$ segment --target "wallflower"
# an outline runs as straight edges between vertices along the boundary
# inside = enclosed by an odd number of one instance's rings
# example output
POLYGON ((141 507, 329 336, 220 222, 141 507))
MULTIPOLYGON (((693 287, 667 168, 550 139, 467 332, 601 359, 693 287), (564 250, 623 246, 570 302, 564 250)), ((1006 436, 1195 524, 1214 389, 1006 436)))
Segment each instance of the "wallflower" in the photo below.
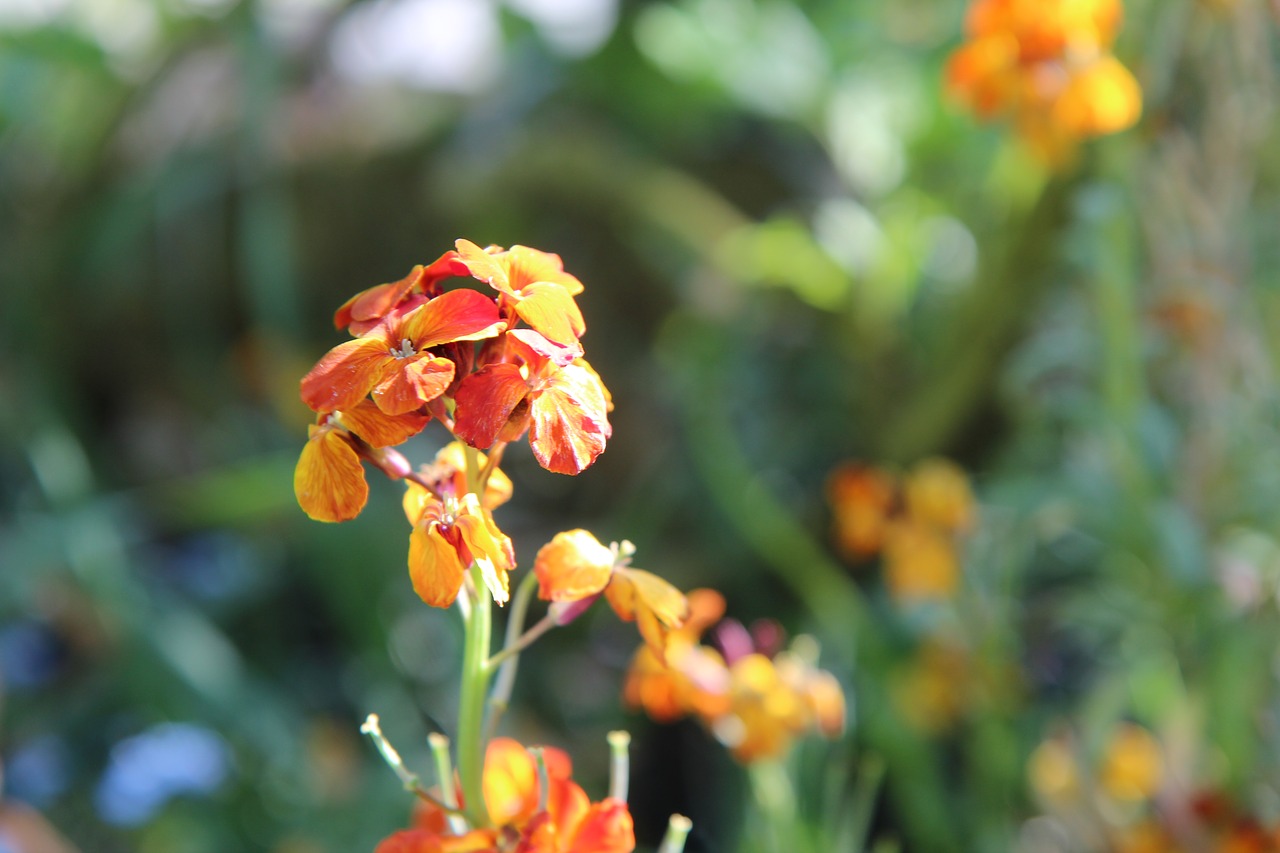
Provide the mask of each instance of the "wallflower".
POLYGON ((500 531, 476 495, 469 493, 458 498, 448 497, 442 501, 432 498, 412 503, 406 501, 406 511, 413 526, 410 538, 408 566, 414 589, 427 604, 438 607, 450 607, 458 595, 468 567, 474 562, 480 568, 483 579, 495 602, 503 605, 509 598, 509 572, 516 566, 511 540, 500 531))
POLYGON ((967 477, 961 468, 949 460, 934 458, 920 461, 906 477, 903 487, 904 501, 907 513, 914 519, 951 532, 963 532, 972 526, 976 515, 974 498, 967 477))
POLYGON ((1131 723, 1123 723, 1116 727, 1108 743, 1099 768, 1099 780, 1104 790, 1114 799, 1126 801, 1137 801, 1149 799, 1160 787, 1163 770, 1163 762, 1159 745, 1155 739, 1146 729, 1131 723))
MULTIPOLYGON (((721 651, 697 644, 697 637, 723 613, 723 599, 711 590, 698 590, 690 594, 693 615, 683 628, 670 632, 664 656, 643 645, 634 656, 624 687, 624 698, 632 707, 641 707, 659 722, 670 722, 688 714, 698 717, 739 761, 746 763, 782 755, 796 736, 815 730, 827 737, 836 737, 843 731, 845 719, 844 695, 835 677, 809 663, 809 656, 795 648, 771 656, 751 646, 746 630, 732 619, 720 624, 733 626, 732 636, 748 639, 746 647, 736 640, 721 651)), ((806 641, 797 640, 796 647, 807 647, 806 641)))
POLYGON ((423 429, 429 420, 429 416, 411 413, 395 416, 386 415, 368 400, 363 400, 350 409, 321 414, 314 425, 309 426, 309 436, 295 469, 294 488, 299 505, 312 519, 329 522, 347 521, 358 515, 367 501, 368 489, 360 459, 362 453, 368 458, 377 459, 376 450, 400 444, 423 429))
POLYGON ((882 547, 888 522, 896 501, 896 484, 890 475, 878 469, 850 463, 839 466, 831 475, 827 484, 827 497, 833 513, 833 533, 838 547, 851 559, 861 559, 877 553, 882 547))
POLYGON ((887 533, 884 550, 884 579, 889 593, 901 603, 950 597, 959 582, 959 563, 953 544, 944 534, 927 525, 910 520, 894 522, 887 533))
POLYGON ((597 374, 581 358, 581 345, 561 346, 534 330, 518 329, 505 334, 507 361, 489 364, 464 378, 456 390, 455 434, 475 448, 488 449, 496 440, 513 441, 528 431, 531 447, 542 468, 558 473, 577 474, 592 464, 604 450, 612 431, 608 419, 609 397, 597 374))
POLYGON ((453 382, 455 369, 452 361, 429 352, 431 348, 450 342, 479 340, 496 336, 506 328, 493 301, 472 290, 456 290, 440 295, 405 314, 375 326, 364 335, 331 349, 301 381, 301 399, 316 412, 349 408, 371 393, 379 408, 391 415, 414 411, 442 394, 453 382))
MULTIPOLYGON (((663 579, 649 572, 629 566, 631 551, 623 546, 606 547, 587 531, 579 529, 560 533, 540 549, 535 559, 534 571, 539 583, 539 598, 561 604, 588 603, 603 593, 616 614, 625 621, 634 621, 648 646, 661 657, 670 631, 682 625, 689 616, 689 605, 684 595, 663 579)), ((579 607, 568 608, 566 622, 580 611, 579 607)))
MULTIPOLYGON (((411 523, 420 518, 427 504, 434 499, 445 497, 461 498, 467 491, 465 454, 464 445, 456 440, 442 447, 431 464, 422 466, 417 473, 420 480, 430 486, 430 490, 417 482, 406 480, 406 491, 403 497, 403 508, 411 523)), ((485 509, 491 511, 505 503, 512 497, 513 485, 510 479, 500 468, 494 467, 489 474, 480 502, 485 509)), ((483 468, 489 460, 483 453, 477 454, 479 467, 483 468)))
POLYGON ((635 847, 633 824, 626 802, 610 797, 594 804, 573 780, 571 760, 563 751, 548 747, 541 748, 547 790, 542 791, 537 762, 524 747, 511 738, 494 738, 487 747, 483 773, 483 795, 492 828, 471 831, 461 836, 450 833, 444 812, 428 805, 416 816, 414 828, 396 833, 382 842, 374 853, 551 853, 630 853, 635 847))
POLYGON ((982 118, 1010 115, 1024 140, 1044 159, 1053 164, 1069 159, 1077 140, 1117 132, 1135 124, 1141 113, 1141 90, 1131 73, 1109 53, 1123 14, 1119 0, 975 0, 966 18, 967 42, 953 53, 946 68, 946 83, 949 94, 982 118))

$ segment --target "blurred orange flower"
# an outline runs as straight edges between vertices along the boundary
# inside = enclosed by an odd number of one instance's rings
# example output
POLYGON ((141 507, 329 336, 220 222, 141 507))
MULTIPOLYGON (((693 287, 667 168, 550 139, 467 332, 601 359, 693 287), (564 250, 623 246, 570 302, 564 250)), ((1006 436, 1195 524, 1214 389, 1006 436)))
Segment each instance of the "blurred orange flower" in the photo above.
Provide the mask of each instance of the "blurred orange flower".
POLYGON ((1010 115, 1024 140, 1046 161, 1054 165, 1070 159, 1078 140, 1121 131, 1136 123, 1141 113, 1141 89, 1131 73, 1109 53, 1124 13, 1119 0, 977 0, 970 7, 966 20, 967 42, 952 54, 946 69, 946 86, 950 95, 981 118, 1010 115))

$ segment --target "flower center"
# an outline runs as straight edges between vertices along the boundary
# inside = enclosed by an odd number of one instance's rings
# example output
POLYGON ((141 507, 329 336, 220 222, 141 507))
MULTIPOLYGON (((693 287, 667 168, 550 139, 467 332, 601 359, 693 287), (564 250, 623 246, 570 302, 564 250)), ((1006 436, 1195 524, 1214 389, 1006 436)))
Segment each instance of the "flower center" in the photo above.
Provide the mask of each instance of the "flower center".
POLYGON ((416 348, 408 338, 403 338, 399 348, 392 348, 390 354, 398 359, 403 359, 415 355, 417 351, 416 348))

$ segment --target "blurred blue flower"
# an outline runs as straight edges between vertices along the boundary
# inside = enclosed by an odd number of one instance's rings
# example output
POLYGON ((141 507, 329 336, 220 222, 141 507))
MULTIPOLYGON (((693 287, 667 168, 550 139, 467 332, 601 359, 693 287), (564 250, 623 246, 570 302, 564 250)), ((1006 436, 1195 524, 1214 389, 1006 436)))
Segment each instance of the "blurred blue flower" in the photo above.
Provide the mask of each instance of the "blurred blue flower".
POLYGON ((5 686, 15 690, 26 690, 39 688, 56 675, 66 656, 64 647, 54 632, 44 623, 31 619, 23 619, 0 627, 0 671, 3 675, 5 686))
MULTIPOLYGON (((4 768, 5 795, 26 802, 37 808, 45 808, 67 788, 70 772, 70 757, 67 746, 63 739, 52 735, 41 735, 21 744, 6 760, 4 768)), ((0 843, 0 853, 4 853, 5 848, 0 843)))
POLYGON ((99 812, 106 821, 120 825, 137 825, 146 821, 172 797, 187 794, 206 795, 217 789, 228 773, 231 753, 224 741, 214 732, 190 723, 164 723, 117 743, 112 750, 109 764, 96 790, 95 801, 99 812))

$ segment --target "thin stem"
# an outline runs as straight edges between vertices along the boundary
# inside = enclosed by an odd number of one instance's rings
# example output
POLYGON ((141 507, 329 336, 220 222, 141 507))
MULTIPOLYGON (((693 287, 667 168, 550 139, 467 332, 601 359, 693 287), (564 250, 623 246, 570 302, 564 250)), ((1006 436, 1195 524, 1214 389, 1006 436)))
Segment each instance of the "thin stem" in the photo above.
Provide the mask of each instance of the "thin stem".
POLYGON ((688 836, 692 828, 692 821, 683 815, 673 814, 669 819, 668 827, 657 853, 682 853, 688 836))
POLYGON ((538 786, 538 800, 537 811, 546 812, 549 798, 549 775, 544 752, 541 747, 535 747, 528 750, 535 762, 538 786))
POLYGON ((456 788, 454 784, 454 774, 449 751, 449 741, 447 737, 435 732, 428 735, 428 743, 434 758, 437 776, 445 807, 448 812, 447 818, 451 831, 457 835, 463 835, 468 829, 466 819, 460 807, 456 788))
MULTIPOLYGON (((528 572, 519 584, 510 606, 505 638, 504 650, 490 660, 490 667, 505 654, 505 648, 509 648, 519 641, 530 602, 537 585, 536 577, 533 572, 528 572)), ((490 700, 490 726, 489 737, 493 736, 499 719, 508 707, 518 666, 519 655, 513 655, 501 660, 501 664, 490 700)))
POLYGON ((764 821, 770 848, 775 853, 791 853, 798 848, 793 843, 796 839, 796 805, 794 789, 785 769, 776 761, 764 760, 753 763, 748 770, 754 800, 764 821))
POLYGON ((497 441, 490 449, 485 464, 481 470, 478 477, 478 485, 481 495, 488 484, 490 477, 500 461, 508 442, 502 441, 497 441))
POLYGON ((505 647, 489 659, 489 668, 491 672, 497 665, 507 663, 552 628, 558 627, 552 615, 548 614, 527 631, 522 634, 515 642, 505 647))
POLYGON ((378 715, 371 713, 361 727, 361 732, 370 736, 385 761, 397 775, 405 789, 427 802, 447 812, 460 813, 456 807, 452 807, 431 795, 421 784, 418 776, 407 769, 399 754, 381 732, 378 715))

